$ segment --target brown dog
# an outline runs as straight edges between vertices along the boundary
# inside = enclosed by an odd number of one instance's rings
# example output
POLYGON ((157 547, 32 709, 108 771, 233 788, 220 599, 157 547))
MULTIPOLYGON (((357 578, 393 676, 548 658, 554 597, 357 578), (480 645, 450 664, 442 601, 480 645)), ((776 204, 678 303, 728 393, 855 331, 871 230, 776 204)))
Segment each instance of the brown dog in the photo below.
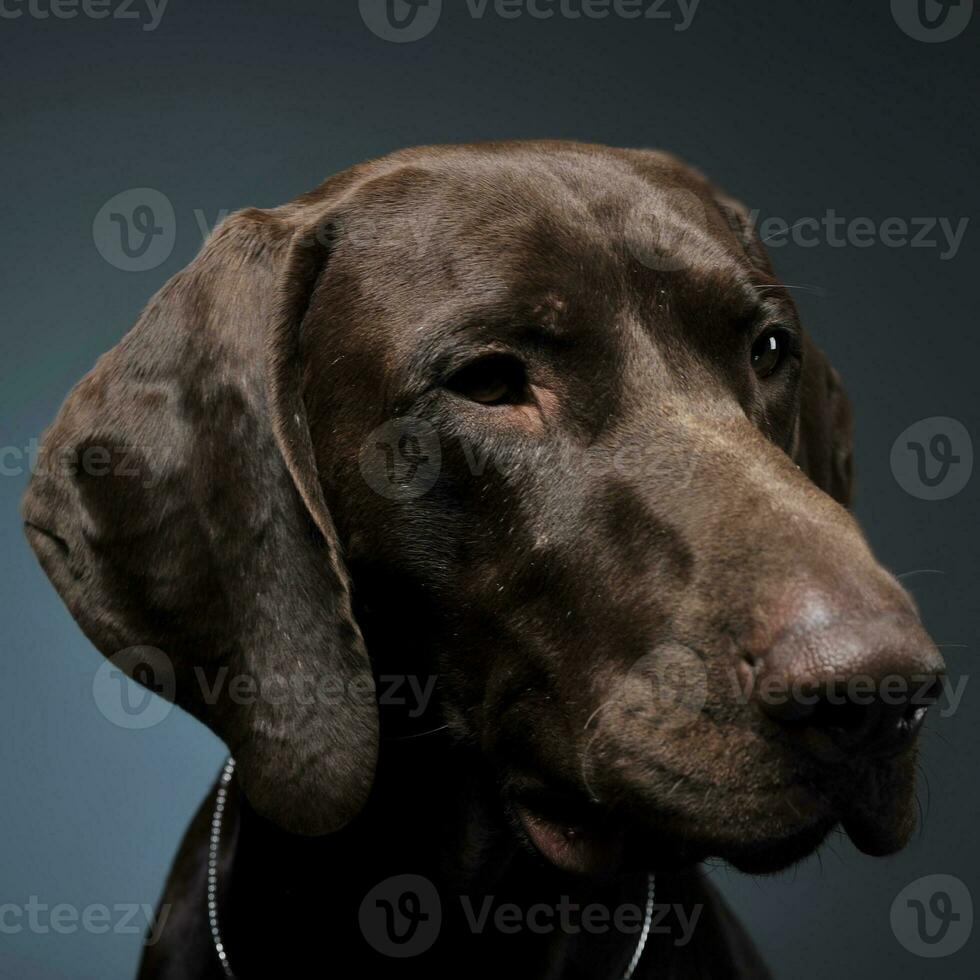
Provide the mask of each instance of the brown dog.
MULTIPOLYGON (((233 215, 191 264, 160 291, 135 327, 73 391, 49 433, 23 508, 31 542, 66 603, 97 648, 132 668, 149 647, 173 677, 172 698, 223 737, 237 761, 216 892, 224 945, 237 976, 288 976, 330 962, 397 976, 617 976, 637 946, 635 934, 476 930, 458 899, 510 895, 519 908, 572 895, 643 905, 645 871, 657 872, 657 900, 705 910, 688 944, 653 930, 635 976, 761 976, 751 947, 693 869, 712 854, 753 872, 781 868, 811 852, 838 821, 868 854, 901 848, 913 827, 914 737, 944 668, 906 593, 876 562, 846 509, 852 484, 849 409, 837 375, 807 338, 741 207, 665 154, 540 141, 409 150, 350 169, 288 206, 233 215), (415 957, 387 958, 364 924, 363 896, 398 873, 420 874, 441 898, 441 935, 415 957), (431 700, 384 698, 390 678, 431 700)), ((147 952, 145 976, 222 976, 209 931, 206 861, 212 799, 188 835, 164 901, 174 907, 161 944, 147 952)))

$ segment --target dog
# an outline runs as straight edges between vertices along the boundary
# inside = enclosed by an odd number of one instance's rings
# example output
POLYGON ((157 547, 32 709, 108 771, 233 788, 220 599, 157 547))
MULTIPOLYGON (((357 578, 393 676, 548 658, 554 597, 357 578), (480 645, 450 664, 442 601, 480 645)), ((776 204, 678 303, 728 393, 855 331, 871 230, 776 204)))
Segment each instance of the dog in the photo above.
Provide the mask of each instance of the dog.
POLYGON ((188 830, 161 902, 170 917, 140 968, 142 978, 270 977, 361 970, 378 977, 766 977, 753 945, 699 868, 710 857, 754 873, 775 872, 810 854, 838 824, 871 856, 899 851, 913 830, 915 738, 945 670, 907 592, 876 562, 848 509, 853 486, 851 413, 840 377, 808 336, 742 205, 667 153, 538 140, 410 149, 348 169, 288 205, 229 216, 190 265, 156 294, 132 331, 76 386, 47 434, 23 506, 27 535, 50 579, 93 644, 140 679, 168 677, 164 693, 223 738, 234 759, 188 830), (572 919, 571 907, 609 913, 605 929, 572 919))

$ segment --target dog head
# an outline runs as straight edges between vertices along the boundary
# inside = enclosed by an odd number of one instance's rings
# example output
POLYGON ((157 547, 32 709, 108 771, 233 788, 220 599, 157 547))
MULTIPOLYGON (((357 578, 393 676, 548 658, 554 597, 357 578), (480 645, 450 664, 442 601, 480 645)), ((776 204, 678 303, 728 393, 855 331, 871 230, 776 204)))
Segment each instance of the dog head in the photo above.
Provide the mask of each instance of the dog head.
POLYGON ((31 541, 76 618, 103 653, 158 647, 173 667, 175 699, 229 742, 251 805, 292 831, 323 834, 348 822, 368 798, 379 740, 371 668, 439 676, 439 709, 454 738, 487 760, 516 833, 562 869, 591 871, 631 861, 654 867, 721 855, 752 871, 779 867, 809 852, 839 820, 863 850, 883 854, 902 846, 912 827, 914 740, 943 668, 906 592, 875 561, 846 507, 851 491, 851 418, 839 377, 804 333, 789 293, 778 283, 743 209, 690 169, 663 155, 555 142, 410 150, 345 172, 287 207, 229 218, 191 266, 162 289, 133 330, 74 391, 48 435, 24 508, 31 541), (222 669, 282 683, 283 696, 237 704, 200 681, 222 669), (296 675, 337 694, 327 701, 288 696, 296 675))

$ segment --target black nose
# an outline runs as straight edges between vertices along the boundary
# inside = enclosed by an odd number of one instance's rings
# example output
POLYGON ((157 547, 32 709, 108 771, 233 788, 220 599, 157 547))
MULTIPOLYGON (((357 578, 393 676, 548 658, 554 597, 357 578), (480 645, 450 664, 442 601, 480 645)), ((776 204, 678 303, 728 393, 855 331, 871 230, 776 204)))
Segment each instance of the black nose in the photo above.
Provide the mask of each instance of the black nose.
POLYGON ((903 612, 861 617, 838 617, 823 603, 815 611, 812 603, 760 658, 749 658, 756 700, 766 715, 798 733, 808 751, 826 761, 837 762, 859 757, 874 757, 898 754, 911 743, 922 726, 928 709, 940 697, 945 666, 939 653, 914 616, 903 612))

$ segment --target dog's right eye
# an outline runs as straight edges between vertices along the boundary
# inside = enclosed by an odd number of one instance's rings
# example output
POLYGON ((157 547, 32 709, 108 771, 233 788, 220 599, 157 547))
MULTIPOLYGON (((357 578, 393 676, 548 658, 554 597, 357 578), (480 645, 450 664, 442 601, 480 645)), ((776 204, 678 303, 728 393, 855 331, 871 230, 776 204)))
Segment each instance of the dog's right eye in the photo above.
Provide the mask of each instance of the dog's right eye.
POLYGON ((758 377, 766 378, 774 374, 784 360, 789 347, 788 337, 784 331, 777 328, 770 328, 758 337, 751 349, 751 361, 753 369, 758 377))
POLYGON ((446 387, 469 400, 480 404, 493 406, 526 403, 529 399, 527 378, 524 366, 516 357, 504 354, 490 354, 482 357, 468 364, 455 373, 448 381, 446 387))

